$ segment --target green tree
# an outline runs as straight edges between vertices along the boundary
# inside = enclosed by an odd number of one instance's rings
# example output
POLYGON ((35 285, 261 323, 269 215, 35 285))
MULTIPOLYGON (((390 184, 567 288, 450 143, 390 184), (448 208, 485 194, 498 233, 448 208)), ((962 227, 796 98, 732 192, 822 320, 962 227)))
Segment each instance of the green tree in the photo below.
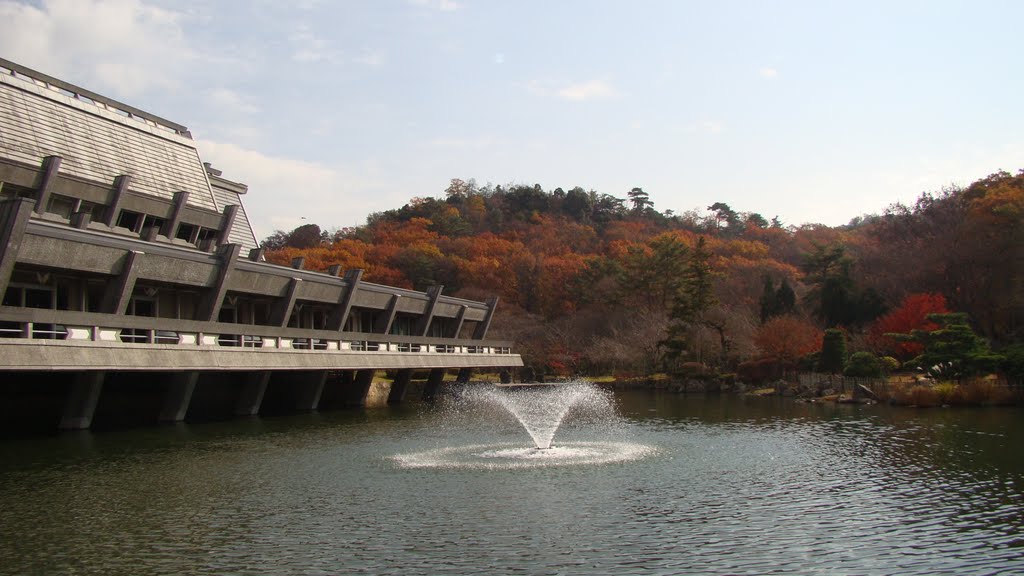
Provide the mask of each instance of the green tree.
POLYGON ((846 363, 846 340, 845 335, 841 330, 832 328, 825 331, 822 346, 822 350, 818 360, 817 369, 822 372, 833 373, 833 374, 842 372, 846 363))
POLYGON ((904 365, 909 368, 916 368, 935 378, 958 380, 968 377, 987 374, 995 371, 1006 358, 991 352, 987 341, 975 333, 969 324, 967 315, 963 313, 944 313, 942 314, 929 314, 928 319, 937 324, 938 328, 931 330, 914 330, 909 334, 891 334, 895 339, 919 342, 924 346, 924 352, 904 365))
POLYGON ((653 208, 653 203, 649 198, 649 194, 645 192, 642 188, 634 187, 627 195, 632 206, 632 212, 636 214, 642 214, 647 212, 653 208))
POLYGON ((885 368, 880 358, 871 352, 861 351, 851 355, 843 370, 844 376, 868 378, 878 378, 884 376, 885 368))

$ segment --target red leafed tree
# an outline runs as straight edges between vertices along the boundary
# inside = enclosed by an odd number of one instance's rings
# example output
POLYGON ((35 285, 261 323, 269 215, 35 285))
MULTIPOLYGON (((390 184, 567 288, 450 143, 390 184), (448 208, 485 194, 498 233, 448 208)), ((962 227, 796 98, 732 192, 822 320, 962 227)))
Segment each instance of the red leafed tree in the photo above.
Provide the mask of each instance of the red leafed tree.
POLYGON ((754 337, 754 342, 763 358, 774 358, 787 363, 794 363, 805 355, 821 350, 823 333, 819 328, 807 321, 798 317, 789 315, 775 317, 767 321, 759 327, 754 337))
POLYGON ((924 350, 920 343, 900 341, 885 335, 891 333, 909 334, 913 329, 931 330, 938 329, 938 325, 928 320, 927 315, 934 313, 948 313, 946 301, 942 294, 928 293, 915 293, 905 297, 898 307, 878 319, 869 327, 867 339, 869 345, 879 354, 893 356, 902 360, 907 360, 916 356, 924 350))

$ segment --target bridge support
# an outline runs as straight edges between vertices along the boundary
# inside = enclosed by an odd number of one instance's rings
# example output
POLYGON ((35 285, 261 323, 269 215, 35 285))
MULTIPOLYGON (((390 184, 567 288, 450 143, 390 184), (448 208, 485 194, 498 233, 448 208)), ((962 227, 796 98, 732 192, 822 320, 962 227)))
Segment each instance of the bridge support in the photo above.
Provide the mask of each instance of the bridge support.
POLYGON ((188 372, 170 374, 167 380, 167 385, 159 419, 162 422, 180 422, 185 419, 198 379, 199 373, 194 371, 188 372))
POLYGON ((403 402, 409 385, 413 375, 413 369, 403 369, 398 371, 391 387, 387 401, 389 405, 399 404, 403 402))
POLYGON ((351 384, 344 393, 344 404, 348 407, 362 407, 366 405, 366 399, 377 370, 365 369, 356 372, 351 384))
POLYGON ((66 401, 63 415, 59 428, 63 430, 84 430, 90 428, 105 377, 105 372, 83 372, 74 377, 69 395, 66 401))
POLYGON ((328 374, 326 370, 319 370, 299 374, 296 384, 297 391, 295 409, 302 411, 317 411, 328 374))
POLYGON ((235 416, 257 416, 261 407, 270 379, 271 371, 258 371, 247 375, 237 400, 234 412, 235 416))
POLYGON ((440 368, 436 368, 430 370, 423 394, 423 399, 427 401, 433 401, 439 392, 445 375, 445 370, 440 368))

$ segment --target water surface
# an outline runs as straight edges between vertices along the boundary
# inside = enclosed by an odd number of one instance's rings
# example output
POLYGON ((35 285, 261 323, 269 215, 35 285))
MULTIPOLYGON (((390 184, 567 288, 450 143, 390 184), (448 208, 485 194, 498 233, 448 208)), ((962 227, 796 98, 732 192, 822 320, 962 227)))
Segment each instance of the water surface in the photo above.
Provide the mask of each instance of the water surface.
POLYGON ((536 466, 407 466, 398 456, 474 446, 498 450, 529 448, 533 441, 509 418, 481 417, 423 405, 358 412, 344 412, 4 441, 0 445, 0 573, 7 574, 463 574, 479 572, 509 574, 1007 574, 1024 572, 1024 465, 1018 455, 1024 438, 1024 413, 1016 409, 921 410, 802 404, 776 399, 620 393, 615 397, 618 422, 570 421, 554 435, 554 448, 623 443, 648 449, 636 458, 596 464, 565 462, 536 466))

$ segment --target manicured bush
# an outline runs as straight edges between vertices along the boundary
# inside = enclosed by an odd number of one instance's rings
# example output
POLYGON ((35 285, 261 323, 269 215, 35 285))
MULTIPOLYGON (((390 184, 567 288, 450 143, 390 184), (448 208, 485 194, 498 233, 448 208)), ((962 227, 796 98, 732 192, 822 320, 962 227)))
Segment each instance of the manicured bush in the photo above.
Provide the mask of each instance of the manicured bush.
POLYGON ((838 329, 827 329, 824 334, 822 349, 817 368, 819 371, 833 374, 842 372, 846 361, 846 338, 844 333, 838 329))
POLYGON ((863 351, 854 353, 849 359, 843 371, 844 376, 870 378, 878 378, 884 376, 884 369, 881 360, 876 356, 870 352, 863 351))
POLYGON ((890 373, 899 370, 901 365, 899 361, 895 358, 891 356, 884 356, 879 359, 881 362, 886 373, 890 373))

